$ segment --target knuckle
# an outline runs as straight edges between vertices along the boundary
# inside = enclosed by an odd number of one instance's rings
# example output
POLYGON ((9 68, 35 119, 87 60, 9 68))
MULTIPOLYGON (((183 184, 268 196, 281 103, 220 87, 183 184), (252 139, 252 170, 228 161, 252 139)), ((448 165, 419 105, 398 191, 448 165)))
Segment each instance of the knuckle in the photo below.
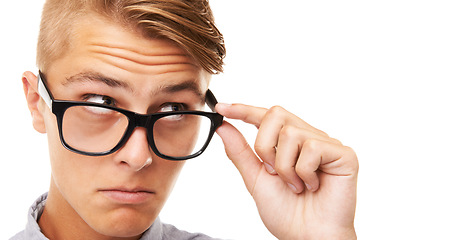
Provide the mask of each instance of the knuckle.
POLYGON ((288 140, 289 141, 298 137, 298 130, 295 126, 287 125, 280 130, 279 134, 279 138, 288 140))
POLYGON ((277 105, 272 107, 267 111, 267 116, 274 117, 279 117, 283 116, 287 111, 282 107, 277 105))
POLYGON ((277 161, 275 164, 275 169, 278 174, 279 175, 283 176, 287 178, 291 178, 289 177, 295 174, 295 170, 294 167, 289 164, 285 161, 277 161))
POLYGON ((323 142, 317 139, 313 139, 313 138, 311 139, 307 139, 303 144, 303 148, 309 150, 313 153, 318 152, 323 146, 323 142))
POLYGON ((343 145, 341 141, 337 139, 333 138, 330 138, 330 141, 335 144, 337 145, 341 145, 342 146, 343 145))
POLYGON ((295 170, 298 176, 299 176, 303 179, 309 179, 314 176, 315 170, 315 169, 310 168, 310 166, 306 164, 300 163, 295 166, 295 170))
POLYGON ((357 156, 357 155, 354 150, 351 147, 345 146, 344 147, 345 150, 343 156, 346 160, 347 165, 351 168, 352 171, 357 173, 359 169, 359 162, 357 156))
POLYGON ((254 146, 254 150, 258 156, 259 156, 265 160, 267 161, 271 161, 272 160, 268 158, 273 158, 270 156, 275 155, 275 149, 272 147, 271 147, 264 145, 256 143, 254 146))

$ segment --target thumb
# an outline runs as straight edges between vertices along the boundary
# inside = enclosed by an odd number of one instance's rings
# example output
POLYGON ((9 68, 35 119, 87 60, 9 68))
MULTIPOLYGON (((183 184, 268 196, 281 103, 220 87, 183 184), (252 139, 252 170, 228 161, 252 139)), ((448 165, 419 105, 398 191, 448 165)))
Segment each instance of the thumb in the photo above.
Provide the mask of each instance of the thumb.
POLYGON ((252 194, 255 183, 258 175, 263 167, 262 163, 253 151, 242 134, 232 125, 226 121, 216 131, 222 140, 225 147, 226 154, 236 167, 240 173, 245 183, 247 190, 252 194))

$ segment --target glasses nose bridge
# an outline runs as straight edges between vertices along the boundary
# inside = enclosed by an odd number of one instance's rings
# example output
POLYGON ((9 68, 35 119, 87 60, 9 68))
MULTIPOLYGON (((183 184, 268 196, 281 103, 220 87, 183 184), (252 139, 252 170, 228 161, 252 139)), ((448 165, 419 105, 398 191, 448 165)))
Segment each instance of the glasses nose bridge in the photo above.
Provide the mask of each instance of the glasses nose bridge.
POLYGON ((138 127, 142 127, 148 129, 150 127, 151 117, 153 116, 149 115, 146 115, 135 113, 134 116, 135 127, 134 128, 138 127))

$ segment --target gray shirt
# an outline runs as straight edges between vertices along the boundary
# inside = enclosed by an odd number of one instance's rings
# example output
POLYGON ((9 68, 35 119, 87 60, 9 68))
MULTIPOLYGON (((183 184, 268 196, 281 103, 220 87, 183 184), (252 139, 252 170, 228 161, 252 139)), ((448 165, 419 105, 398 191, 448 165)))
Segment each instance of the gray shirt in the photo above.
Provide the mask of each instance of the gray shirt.
MULTIPOLYGON (((158 218, 153 224, 143 235, 140 239, 141 240, 206 240, 214 239, 207 236, 203 234, 197 233, 191 233, 184 231, 180 230, 173 226, 168 224, 163 224, 158 218)), ((40 197, 36 201, 29 210, 28 215, 28 219, 27 224, 25 229, 14 236, 9 240, 45 240, 49 239, 43 235, 37 222, 43 212, 47 197, 47 192, 40 197)))

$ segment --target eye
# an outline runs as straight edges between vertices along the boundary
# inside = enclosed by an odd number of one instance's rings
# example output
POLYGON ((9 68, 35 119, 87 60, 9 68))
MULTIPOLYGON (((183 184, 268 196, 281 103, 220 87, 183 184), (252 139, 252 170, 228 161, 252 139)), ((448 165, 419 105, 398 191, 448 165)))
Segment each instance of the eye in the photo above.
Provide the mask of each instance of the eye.
MULTIPOLYGON (((101 104, 103 105, 116 107, 116 100, 108 96, 92 94, 88 94, 83 97, 83 101, 101 104)), ((109 115, 116 112, 113 110, 101 107, 92 106, 88 106, 83 109, 86 110, 90 113, 100 115, 109 115)))
POLYGON ((110 106, 116 106, 116 100, 108 96, 101 95, 89 94, 90 95, 86 95, 83 99, 84 101, 96 103, 105 105, 110 106))
POLYGON ((163 105, 162 105, 159 111, 162 112, 173 112, 182 111, 186 110, 186 106, 184 104, 180 103, 167 103, 163 105))
MULTIPOLYGON (((161 112, 175 112, 187 110, 185 104, 179 103, 167 103, 163 105, 162 104, 160 111, 161 112)), ((177 115, 172 115, 162 118, 164 119, 173 121, 180 120, 184 117, 183 116, 182 114, 175 114, 177 115)))

